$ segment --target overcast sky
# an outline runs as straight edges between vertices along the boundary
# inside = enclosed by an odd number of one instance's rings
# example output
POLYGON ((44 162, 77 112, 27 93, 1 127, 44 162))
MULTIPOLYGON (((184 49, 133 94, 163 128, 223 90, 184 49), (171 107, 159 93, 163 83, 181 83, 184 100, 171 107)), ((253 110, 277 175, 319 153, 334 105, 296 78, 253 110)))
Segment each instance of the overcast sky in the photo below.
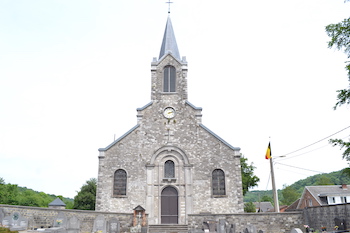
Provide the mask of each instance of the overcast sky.
MULTIPOLYGON (((151 79, 150 66, 153 57, 158 57, 167 17, 168 7, 165 0, 107 0, 103 1, 77 0, 0 0, 0 175, 6 182, 48 193, 73 198, 88 179, 97 178, 98 162, 98 148, 103 148, 137 124, 136 109, 150 102, 151 79)), ((329 145, 327 139, 297 152, 290 153, 346 129, 333 136, 348 140, 350 133, 350 107, 346 106, 333 110, 336 99, 336 90, 348 87, 345 65, 346 57, 342 52, 327 47, 326 25, 339 22, 349 16, 350 4, 340 0, 265 0, 238 1, 220 0, 175 0, 171 7, 171 17, 181 57, 186 55, 188 63, 188 88, 189 100, 193 105, 203 108, 203 124, 233 146, 240 147, 243 155, 256 166, 255 174, 261 179, 257 190, 271 189, 269 162, 264 157, 270 139, 273 157, 287 155, 275 164, 276 183, 279 188, 318 173, 337 171, 347 166, 346 160, 342 160, 342 151, 329 145)))

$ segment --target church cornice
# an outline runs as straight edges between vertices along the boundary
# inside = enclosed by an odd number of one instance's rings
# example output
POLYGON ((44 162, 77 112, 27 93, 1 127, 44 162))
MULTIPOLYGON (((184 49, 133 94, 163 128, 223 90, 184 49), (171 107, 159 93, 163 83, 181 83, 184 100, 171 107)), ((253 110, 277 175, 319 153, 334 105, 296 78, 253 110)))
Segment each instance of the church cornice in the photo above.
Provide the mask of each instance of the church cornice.
POLYGON ((195 110, 195 115, 197 122, 198 123, 200 124, 201 123, 202 115, 202 109, 201 107, 197 107, 192 104, 187 100, 186 99, 185 104, 186 104, 191 107, 191 108, 195 110))
POLYGON ((184 102, 191 107, 196 110, 200 110, 201 112, 202 108, 201 107, 197 107, 195 106, 187 100, 184 102))
POLYGON ((152 100, 151 102, 150 102, 142 107, 140 108, 135 109, 138 111, 141 111, 145 109, 154 103, 153 102, 152 100))
POLYGON ((101 152, 107 151, 109 149, 117 143, 127 136, 137 128, 141 125, 139 124, 138 124, 132 128, 120 137, 111 143, 111 144, 104 148, 99 148, 98 151, 101 152))
POLYGON ((143 117, 142 111, 144 110, 153 104, 153 101, 150 102, 144 106, 140 108, 135 109, 137 110, 137 120, 138 124, 140 123, 143 117))
POLYGON ((203 124, 199 124, 199 126, 205 130, 220 141, 231 149, 238 152, 240 151, 240 148, 238 147, 234 147, 220 137, 205 126, 203 124))

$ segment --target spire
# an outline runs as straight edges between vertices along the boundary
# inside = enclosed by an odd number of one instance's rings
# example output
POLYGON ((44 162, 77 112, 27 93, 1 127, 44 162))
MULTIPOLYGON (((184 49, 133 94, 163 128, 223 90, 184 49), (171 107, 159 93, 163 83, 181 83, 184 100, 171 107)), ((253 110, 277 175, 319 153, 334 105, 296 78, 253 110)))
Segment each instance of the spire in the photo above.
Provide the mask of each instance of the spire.
POLYGON ((164 55, 171 53, 177 60, 181 61, 179 52, 176 41, 170 17, 168 17, 164 34, 160 52, 159 57, 160 60, 164 55))

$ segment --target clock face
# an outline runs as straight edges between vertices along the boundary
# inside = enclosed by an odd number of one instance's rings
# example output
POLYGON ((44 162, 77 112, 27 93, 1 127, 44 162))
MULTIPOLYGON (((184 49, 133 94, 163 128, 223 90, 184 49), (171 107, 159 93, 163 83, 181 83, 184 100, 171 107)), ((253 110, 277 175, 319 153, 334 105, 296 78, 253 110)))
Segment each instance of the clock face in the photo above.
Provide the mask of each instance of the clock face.
POLYGON ((174 108, 170 107, 167 107, 164 111, 163 113, 164 117, 169 119, 174 117, 175 116, 175 112, 174 108))

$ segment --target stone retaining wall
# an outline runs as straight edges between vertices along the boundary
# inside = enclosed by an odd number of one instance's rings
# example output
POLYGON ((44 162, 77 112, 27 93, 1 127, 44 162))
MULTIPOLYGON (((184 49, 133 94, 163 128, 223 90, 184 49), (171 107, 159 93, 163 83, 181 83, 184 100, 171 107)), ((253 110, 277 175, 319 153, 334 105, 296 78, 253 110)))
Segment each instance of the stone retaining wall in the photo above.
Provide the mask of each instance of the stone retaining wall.
MULTIPOLYGON (((338 204, 336 205, 332 205, 320 207, 308 207, 304 209, 303 210, 303 218, 305 222, 305 224, 310 226, 312 228, 316 229, 320 229, 321 225, 327 227, 328 232, 333 230, 336 223, 336 219, 338 219, 345 223, 346 227, 344 228, 349 229, 350 229, 350 204, 338 204)), ((339 230, 343 230, 341 225, 339 230)), ((340 225, 338 222, 337 224, 340 225)))
MULTIPOLYGON (((350 204, 340 204, 320 207, 310 207, 300 211, 279 213, 254 213, 232 214, 212 214, 208 213, 188 215, 188 223, 189 229, 192 233, 203 232, 203 227, 207 222, 219 233, 225 233, 227 228, 232 228, 233 232, 245 232, 245 228, 252 232, 257 232, 260 230, 265 233, 279 233, 284 232, 288 233, 294 228, 304 229, 304 225, 308 225, 316 230, 320 230, 321 226, 325 226, 332 231, 335 224, 335 218, 339 219, 345 223, 347 229, 350 229, 350 204), (225 227, 225 231, 221 230, 225 227)), ((16 212, 20 213, 20 215, 28 219, 28 229, 52 227, 54 219, 60 212, 64 213, 67 218, 76 217, 80 220, 80 233, 92 232, 94 221, 98 215, 103 215, 107 222, 114 217, 120 222, 120 232, 130 232, 130 227, 132 226, 133 214, 95 211, 59 209, 32 207, 5 205, 0 204, 0 208, 5 214, 5 216, 9 216, 16 212)))
MULTIPOLYGON (((189 215, 189 228, 194 232, 201 230, 203 226, 203 222, 209 221, 217 223, 217 229, 221 228, 220 227, 220 221, 225 220, 226 224, 226 228, 232 225, 236 232, 245 232, 246 227, 251 232, 257 232, 261 230, 265 233, 278 233, 285 232, 289 233, 293 228, 302 228, 304 223, 302 216, 302 212, 298 211, 299 212, 275 213, 252 213, 219 215, 203 214, 193 215, 189 215)), ((217 232, 221 232, 218 229, 217 232)))
POLYGON ((20 215, 28 219, 28 229, 41 228, 48 228, 53 226, 54 217, 58 215, 59 212, 63 212, 66 216, 68 218, 75 216, 81 221, 80 227, 81 226, 80 232, 92 232, 94 222, 95 218, 99 215, 103 215, 107 221, 113 217, 117 219, 120 223, 120 232, 129 232, 132 225, 133 214, 100 212, 96 211, 79 210, 63 209, 42 208, 36 207, 19 206, 7 205, 0 204, 0 209, 4 210, 6 217, 16 212, 20 213, 20 215))

